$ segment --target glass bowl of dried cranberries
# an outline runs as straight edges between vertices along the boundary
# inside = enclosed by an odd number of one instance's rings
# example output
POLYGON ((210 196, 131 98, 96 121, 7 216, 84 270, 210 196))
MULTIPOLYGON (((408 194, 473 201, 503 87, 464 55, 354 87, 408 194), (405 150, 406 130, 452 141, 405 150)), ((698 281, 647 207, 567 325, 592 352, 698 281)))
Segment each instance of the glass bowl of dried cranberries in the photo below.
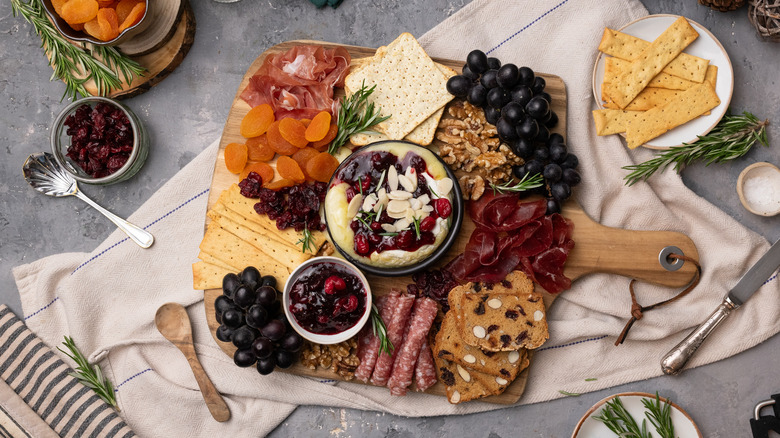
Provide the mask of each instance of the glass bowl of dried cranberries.
POLYGON ((112 99, 100 97, 86 97, 70 104, 58 115, 51 131, 52 150, 57 162, 78 181, 90 184, 105 185, 127 180, 141 168, 147 158, 149 146, 149 139, 139 119, 130 109, 112 99))

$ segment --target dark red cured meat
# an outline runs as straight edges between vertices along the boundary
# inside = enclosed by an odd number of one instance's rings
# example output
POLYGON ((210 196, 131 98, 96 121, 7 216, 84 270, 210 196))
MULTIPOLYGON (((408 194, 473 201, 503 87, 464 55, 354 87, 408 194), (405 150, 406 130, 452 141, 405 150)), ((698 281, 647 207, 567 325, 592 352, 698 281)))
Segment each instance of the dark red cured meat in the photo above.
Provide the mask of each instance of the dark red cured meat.
POLYGON ((572 221, 557 213, 550 215, 553 227, 553 233, 552 237, 554 246, 563 246, 567 240, 571 240, 571 236, 573 231, 574 225, 572 221))
POLYGON ((372 383, 379 386, 385 386, 390 377, 395 359, 401 349, 404 333, 408 324, 413 306, 415 302, 414 296, 408 295, 399 296, 393 312, 390 324, 387 324, 387 336, 394 347, 392 355, 384 352, 378 356, 371 379, 372 383))
MULTIPOLYGON (((380 339, 374 335, 373 330, 367 327, 366 333, 361 336, 358 342, 358 358, 361 362, 355 372, 355 377, 366 383, 370 378, 374 369, 378 357, 380 346, 380 339)), ((399 292, 394 290, 389 294, 378 298, 376 303, 380 316, 387 326, 392 316, 392 312, 397 302, 398 298, 399 292)))
POLYGON ((406 394, 407 388, 411 385, 417 360, 422 346, 436 316, 438 309, 436 302, 428 297, 416 298, 412 315, 408 327, 408 331, 400 347, 400 351, 395 358, 391 376, 387 382, 391 395, 401 396, 406 394))
POLYGON ((249 83, 239 96, 252 107, 265 103, 271 104, 277 119, 288 117, 300 118, 311 118, 321 111, 327 111, 335 115, 337 111, 337 103, 333 98, 334 86, 343 86, 344 79, 348 73, 351 60, 349 53, 344 48, 326 49, 320 46, 308 45, 300 45, 292 48, 286 52, 267 56, 258 70, 250 79, 249 83))
POLYGON ((482 229, 495 232, 503 232, 515 230, 532 221, 543 216, 546 211, 546 201, 542 199, 533 201, 518 203, 518 196, 509 194, 501 195, 495 195, 486 192, 478 201, 470 203, 469 208, 470 215, 475 224, 482 229))
POLYGON ((437 382, 437 375, 431 349, 426 339, 425 338, 419 353, 415 367, 415 378, 416 386, 418 391, 425 391, 437 382))
POLYGON ((554 294, 570 288, 572 281, 563 274, 563 267, 568 255, 569 249, 562 247, 554 247, 547 250, 535 258, 532 265, 536 281, 546 290, 550 293, 554 294))

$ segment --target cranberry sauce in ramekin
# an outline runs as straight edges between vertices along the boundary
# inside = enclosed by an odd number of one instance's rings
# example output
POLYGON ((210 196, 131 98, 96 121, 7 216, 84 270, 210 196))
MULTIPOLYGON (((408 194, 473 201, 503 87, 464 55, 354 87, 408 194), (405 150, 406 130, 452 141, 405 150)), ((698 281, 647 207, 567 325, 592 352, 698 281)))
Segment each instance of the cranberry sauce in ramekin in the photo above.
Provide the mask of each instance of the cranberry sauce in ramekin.
POLYGON ((324 335, 334 335, 345 331, 356 325, 367 311, 367 289, 361 278, 344 265, 332 262, 316 262, 307 266, 298 274, 289 290, 289 311, 293 316, 300 327, 309 332, 324 335))

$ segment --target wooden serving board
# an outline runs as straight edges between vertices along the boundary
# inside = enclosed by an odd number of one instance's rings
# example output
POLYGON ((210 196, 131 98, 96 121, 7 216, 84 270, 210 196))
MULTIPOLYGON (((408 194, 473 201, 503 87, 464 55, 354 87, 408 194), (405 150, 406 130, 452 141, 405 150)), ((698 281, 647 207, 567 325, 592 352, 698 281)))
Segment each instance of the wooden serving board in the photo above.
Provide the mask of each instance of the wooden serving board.
MULTIPOLYGON (((660 251, 667 246, 673 245, 679 248, 687 255, 697 259, 698 255, 695 245, 688 237, 680 233, 665 231, 632 231, 606 227, 595 222, 587 216, 580 206, 570 199, 563 207, 563 215, 574 222, 573 238, 575 245, 566 263, 565 274, 573 280, 587 274, 599 272, 616 274, 670 287, 680 287, 685 285, 694 277, 695 269, 690 263, 684 264, 678 271, 670 272, 661 266, 658 259, 660 251)), ((251 107, 238 97, 248 83, 249 79, 259 67, 268 54, 283 52, 296 45, 305 44, 318 44, 330 48, 338 45, 317 41, 287 41, 272 47, 258 57, 251 65, 239 86, 224 129, 216 162, 208 203, 210 209, 223 191, 238 181, 238 177, 226 170, 223 151, 226 145, 235 142, 246 142, 239 130, 241 120, 251 107)), ((552 109, 558 114, 560 122, 553 131, 566 136, 566 88, 560 77, 548 74, 536 73, 545 78, 547 84, 545 89, 552 97, 552 109)), ((216 330, 219 325, 215 319, 214 300, 223 292, 219 289, 205 290, 205 309, 210 330, 216 341, 225 352, 232 357, 235 347, 230 343, 225 343, 216 339, 216 330)), ((528 377, 529 368, 522 372, 503 394, 482 399, 483 401, 502 404, 512 404, 518 401, 524 390, 528 377)), ((398 288, 413 283, 410 277, 392 278, 367 275, 373 295, 378 296, 386 294, 394 287, 398 288)), ((466 213, 458 239, 439 264, 443 265, 462 252, 475 226, 466 213)), ((298 363, 285 372, 327 379, 341 379, 336 374, 328 370, 311 370, 298 363)), ((355 60, 375 54, 375 49, 353 46, 345 46, 355 60)), ((460 72, 463 62, 433 58, 439 62, 460 72)), ((446 396, 444 385, 440 381, 425 393, 446 396)), ((537 285, 537 291, 544 294, 548 309, 556 297, 547 293, 537 285)), ((337 89, 336 96, 343 95, 343 90, 337 89)))

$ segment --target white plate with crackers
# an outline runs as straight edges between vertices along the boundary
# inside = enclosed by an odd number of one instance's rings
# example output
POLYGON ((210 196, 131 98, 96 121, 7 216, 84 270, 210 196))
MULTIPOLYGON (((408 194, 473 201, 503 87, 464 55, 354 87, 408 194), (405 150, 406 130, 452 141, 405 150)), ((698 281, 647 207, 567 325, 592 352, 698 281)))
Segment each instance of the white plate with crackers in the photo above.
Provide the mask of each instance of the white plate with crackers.
MULTIPOLYGON (((578 423, 571 438, 593 438, 614 437, 618 436, 609 430, 605 424, 593 417, 601 414, 605 403, 618 397, 628 413, 633 417, 640 427, 643 420, 646 420, 645 414, 647 410, 642 402, 643 398, 655 402, 655 395, 641 392, 631 392, 612 395, 603 399, 590 408, 578 423)), ((681 438, 701 438, 702 434, 688 413, 675 403, 670 402, 672 424, 674 428, 674 436, 681 438)), ((647 420, 647 429, 653 437, 658 435, 653 425, 647 420)), ((668 401, 660 397, 661 404, 668 401)))
MULTIPOLYGON (((627 106, 623 106, 623 113, 640 114, 661 106, 699 84, 709 83, 717 96, 708 111, 650 140, 640 143, 644 147, 655 149, 664 149, 696 141, 700 135, 704 135, 714 128, 727 111, 733 91, 733 70, 728 54, 712 33, 695 21, 686 20, 699 35, 671 62, 656 76, 646 86, 627 106)), ((618 109, 622 107, 611 101, 606 93, 602 92, 602 86, 606 83, 605 78, 614 77, 626 71, 631 61, 649 44, 670 29, 681 17, 674 15, 661 14, 648 16, 634 21, 615 31, 606 28, 593 71, 592 85, 594 97, 599 109, 618 109)))

